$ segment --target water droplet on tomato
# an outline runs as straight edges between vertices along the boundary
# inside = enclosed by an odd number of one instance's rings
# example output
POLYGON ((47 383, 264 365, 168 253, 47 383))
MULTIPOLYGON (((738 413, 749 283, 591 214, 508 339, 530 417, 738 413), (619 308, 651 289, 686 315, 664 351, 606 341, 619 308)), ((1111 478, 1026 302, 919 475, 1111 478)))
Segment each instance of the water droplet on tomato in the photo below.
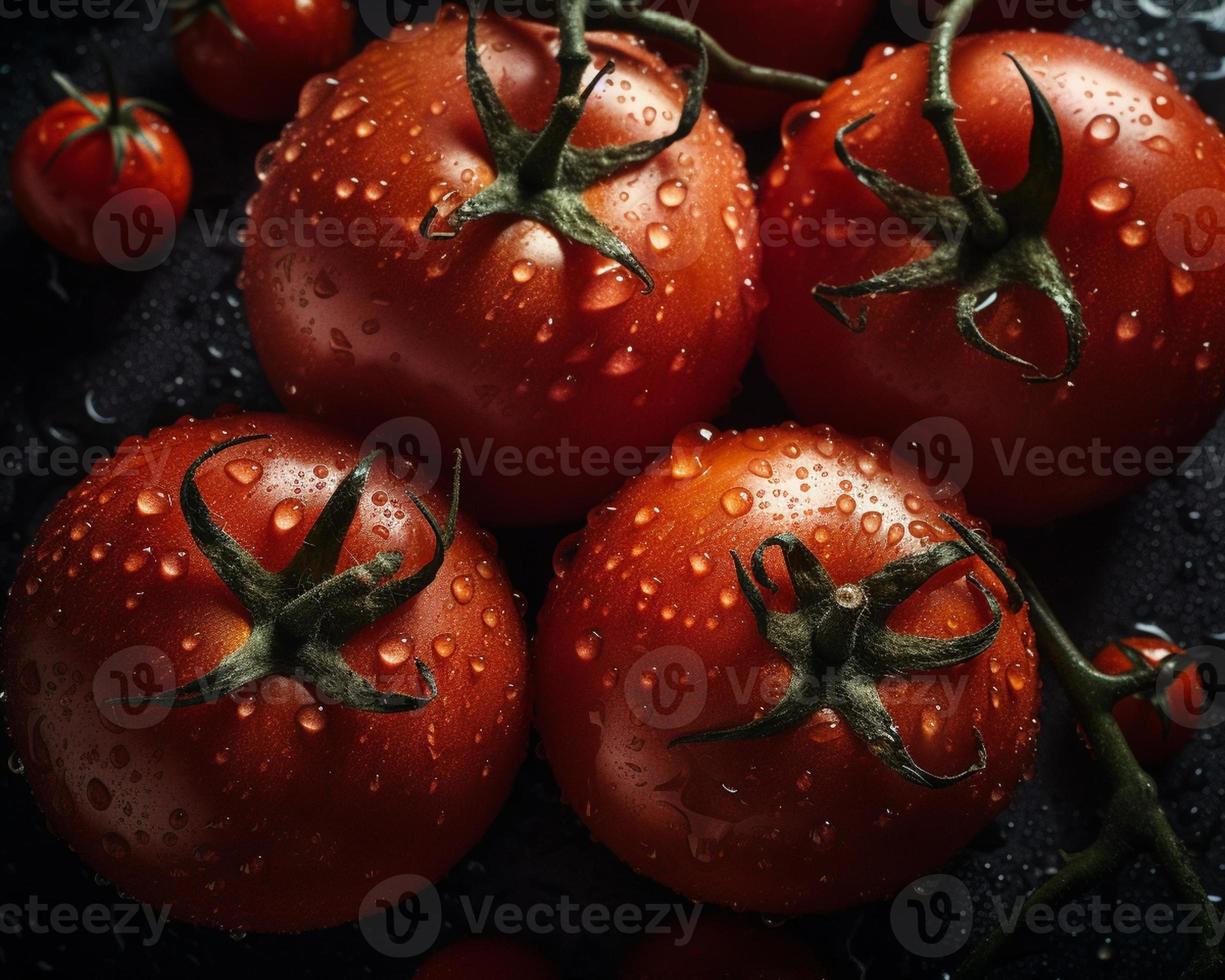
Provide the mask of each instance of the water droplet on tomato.
POLYGON ((1134 192, 1130 184, 1116 178, 1102 178, 1090 186, 1087 192, 1087 202, 1094 211, 1102 215, 1111 215, 1119 213, 1129 208, 1134 199, 1134 192))
POLYGON ((300 501, 287 497, 276 504, 272 513, 272 523, 276 530, 283 532, 289 531, 296 527, 302 520, 304 509, 303 505, 300 501))

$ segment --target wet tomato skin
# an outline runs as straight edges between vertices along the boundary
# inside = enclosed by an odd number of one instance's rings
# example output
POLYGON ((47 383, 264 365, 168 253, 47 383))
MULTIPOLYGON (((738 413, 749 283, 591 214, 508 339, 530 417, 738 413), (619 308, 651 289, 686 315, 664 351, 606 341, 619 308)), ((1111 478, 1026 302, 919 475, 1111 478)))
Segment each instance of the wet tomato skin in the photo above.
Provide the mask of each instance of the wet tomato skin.
MULTIPOLYGON (((183 218, 191 193, 192 173, 186 150, 171 127, 156 113, 137 107, 133 116, 155 153, 133 138, 127 138, 122 166, 117 177, 114 170, 115 155, 110 136, 104 129, 81 137, 55 156, 65 141, 75 133, 98 122, 96 117, 77 101, 68 97, 54 104, 35 119, 20 136, 9 167, 14 205, 35 231, 57 251, 86 264, 104 262, 94 236, 94 221, 114 196, 142 188, 165 196, 177 222, 183 218)), ((99 109, 105 111, 109 103, 105 93, 87 93, 86 98, 99 109)))
MULTIPOLYGON (((142 663, 168 665, 179 685, 204 674, 246 639, 251 620, 193 542, 180 510, 179 484, 186 467, 211 446, 240 434, 267 433, 273 438, 229 449, 205 463, 196 481, 217 522, 270 571, 285 567, 337 484, 358 460, 358 444, 318 424, 277 415, 242 415, 181 423, 126 442, 55 507, 26 553, 7 611, 4 646, 5 689, 14 744, 51 826, 91 867, 142 902, 171 904, 173 917, 229 929, 289 933, 354 920, 367 892, 385 878, 409 872, 436 879, 480 837, 505 798, 526 747, 524 631, 490 537, 464 518, 435 582, 407 604, 350 638, 343 651, 348 665, 381 690, 422 694, 414 656, 431 667, 439 695, 418 712, 376 715, 324 702, 299 678, 274 676, 202 705, 162 710, 143 728, 138 708, 131 723, 100 715, 98 703, 123 694, 110 670, 136 678, 126 652, 137 648, 142 663)), ((342 569, 390 549, 403 551, 406 575, 433 554, 433 536, 398 482, 376 464, 343 547, 342 569)), ((433 514, 445 521, 447 499, 434 491, 423 498, 433 514)))
MULTIPOLYGON (((531 524, 578 517, 664 447, 679 426, 722 410, 751 351, 761 303, 756 205, 739 146, 707 111, 691 135, 649 162, 595 185, 584 195, 588 208, 627 242, 657 281, 650 296, 628 270, 534 222, 500 217, 469 223, 454 240, 424 242, 417 227, 430 207, 455 191, 448 208, 493 180, 492 160, 464 78, 465 17, 448 5, 436 24, 396 30, 391 41, 373 43, 335 74, 336 83, 313 82, 304 89, 301 114, 259 161, 265 181, 253 201, 253 238, 244 263, 247 308, 258 355, 280 398, 293 411, 326 417, 362 433, 405 416, 425 420, 446 447, 464 444, 477 462, 466 500, 478 517, 503 524, 531 524), (260 231, 296 214, 323 216, 306 227, 304 245, 268 240, 260 231), (313 240, 326 221, 364 235, 365 244, 321 247, 313 240)), ((618 68, 596 88, 573 138, 582 147, 622 144, 672 132, 685 90, 683 81, 637 41, 620 34, 589 34, 597 67, 612 56, 618 68)), ((545 123, 557 88, 556 30, 534 23, 483 15, 477 31, 485 66, 518 124, 536 129, 545 123)))
MULTIPOLYGON (((789 668, 759 634, 734 572, 732 550, 746 562, 766 537, 791 532, 812 549, 837 584, 859 580, 888 562, 951 536, 941 512, 970 521, 960 497, 933 503, 919 475, 892 464, 884 443, 846 438, 830 429, 787 426, 705 439, 694 430, 679 436, 670 460, 657 465, 594 511, 584 533, 561 546, 535 644, 537 724, 561 791, 598 839, 634 868, 695 900, 779 914, 823 913, 887 895, 948 858, 1000 811, 1032 760, 1037 729, 1038 679, 1026 615, 1006 613, 992 648, 946 674, 879 684, 881 696, 917 762, 931 773, 959 773, 974 759, 974 726, 986 739, 987 769, 948 788, 922 789, 884 766, 832 711, 822 710, 797 727, 761 740, 668 745, 679 735, 740 725, 769 709, 786 685, 789 668)), ((986 606, 953 567, 893 612, 888 624, 896 631, 950 638, 987 624, 986 606)), ((765 565, 780 591, 766 600, 772 610, 794 609, 794 592, 775 552, 765 565)))
POLYGON ((300 88, 310 77, 338 66, 352 50, 355 15, 353 5, 345 0, 313 0, 307 4, 294 0, 223 0, 224 9, 245 38, 239 38, 221 17, 207 10, 174 36, 174 50, 180 70, 197 96, 214 110, 237 119, 255 122, 281 122, 293 114, 300 88))
MULTIPOLYGON (((947 194, 947 167, 933 131, 920 112, 927 75, 926 48, 913 47, 887 57, 874 52, 860 72, 835 86, 818 102, 796 106, 787 120, 784 149, 763 180, 763 229, 771 303, 762 323, 760 350, 770 374, 801 421, 824 421, 893 439, 925 419, 950 418, 967 430, 958 451, 973 464, 965 495, 991 521, 1032 526, 1102 505, 1175 466, 1174 454, 1196 442, 1220 414, 1225 366, 1221 309, 1225 299, 1225 269, 1213 238, 1194 230, 1195 216, 1225 200, 1225 139, 1161 67, 1147 67, 1089 41, 1065 35, 1009 33, 967 36, 956 43, 952 74, 959 129, 987 186, 1006 190, 1020 181, 1026 166, 1032 116, 1024 83, 1005 53, 1015 53, 1052 105, 1063 135, 1066 170, 1047 235, 1082 304, 1088 335, 1080 365, 1067 380, 1036 384, 1023 381, 1023 371, 966 346, 953 324, 953 292, 941 289, 868 299, 868 329, 856 335, 813 304, 813 285, 853 283, 925 255, 931 246, 864 188, 834 156, 834 136, 841 127, 872 112, 876 118, 847 139, 853 155, 904 183, 932 193, 947 194)), ((985 303, 976 317, 987 338, 1052 373, 1063 365, 1067 344, 1062 320, 1045 296, 1014 286, 985 303)), ((843 307, 853 317, 863 304, 855 300, 843 307)))
MULTIPOLYGON (((1159 767, 1183 750, 1195 736, 1195 729, 1174 719, 1188 719, 1201 711, 1205 702, 1205 691, 1194 663, 1178 674, 1166 692, 1173 716, 1164 725, 1160 710, 1152 701, 1139 696, 1126 697, 1115 705, 1113 714, 1138 761, 1147 768, 1159 767)), ((1183 650, 1172 642, 1151 636, 1139 636, 1125 639, 1124 643, 1141 653, 1150 666, 1158 669, 1168 657, 1183 654, 1183 650)), ((1126 674, 1137 668, 1116 643, 1099 650, 1093 659, 1093 665, 1106 674, 1126 674)))

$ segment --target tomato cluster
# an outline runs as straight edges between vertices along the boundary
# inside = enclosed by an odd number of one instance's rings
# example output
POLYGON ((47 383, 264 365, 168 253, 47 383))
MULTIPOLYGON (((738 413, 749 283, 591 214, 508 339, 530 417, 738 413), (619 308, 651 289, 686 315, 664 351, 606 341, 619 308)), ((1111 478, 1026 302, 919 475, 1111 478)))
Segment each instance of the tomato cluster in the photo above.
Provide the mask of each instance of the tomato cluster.
MULTIPOLYGON (((433 22, 402 26, 346 62, 355 20, 350 4, 212 1, 177 11, 175 52, 188 83, 214 109, 244 120, 290 120, 260 155, 242 278, 255 350, 289 413, 190 418, 128 442, 57 505, 29 546, 7 610, 4 666, 12 735, 52 827, 95 869, 144 901, 169 902, 178 918, 224 928, 291 932, 353 920, 396 875, 436 882, 480 838, 505 800, 524 754, 531 711, 561 791, 598 839, 632 867, 691 899, 773 914, 822 914, 888 896, 951 857, 1003 809, 1034 763, 1040 696, 1036 643, 1024 595, 985 520, 1040 525, 1117 498, 1206 431, 1225 398, 1225 259, 1196 236, 1202 209, 1225 197, 1225 140, 1168 74, 1087 41, 1050 33, 976 33, 955 42, 951 60, 952 136, 929 89, 929 47, 875 47, 859 71, 785 113, 781 151, 755 190, 737 136, 781 117, 786 96, 751 94, 730 58, 678 20, 643 14, 681 70, 632 33, 586 30, 597 10, 625 28, 636 20, 617 0, 558 4, 556 26, 446 6, 433 22), (534 644, 531 698, 523 611, 482 522, 536 527, 581 519, 586 527, 561 540, 534 644), (706 424, 732 399, 754 347, 800 423, 721 432, 706 424), (465 513, 432 485, 453 450, 463 461, 465 513), (952 477, 921 468, 933 426, 960 456, 952 477), (1049 452, 1055 471, 1038 471, 1031 450, 1049 452)), ((38 233, 74 259, 98 262, 97 217, 124 190, 158 191, 181 219, 191 186, 186 152, 151 103, 75 91, 28 128, 13 157, 13 199, 38 233)), ((711 3, 696 20, 733 54, 788 72, 838 70, 863 34, 872 3, 711 3)), ((625 977, 721 976, 722 960, 757 942, 773 977, 822 973, 806 947, 727 917, 691 952, 646 946, 625 965, 625 977)), ((1171 697, 1203 707, 1205 692, 1190 669, 1114 706, 1139 762, 1162 762, 1192 737, 1161 710, 1171 697)), ((481 939, 445 948, 420 975, 546 976, 550 967, 529 947, 481 939)), ((1100 674, 1158 678, 1174 648, 1137 638, 1101 652, 1100 674)))

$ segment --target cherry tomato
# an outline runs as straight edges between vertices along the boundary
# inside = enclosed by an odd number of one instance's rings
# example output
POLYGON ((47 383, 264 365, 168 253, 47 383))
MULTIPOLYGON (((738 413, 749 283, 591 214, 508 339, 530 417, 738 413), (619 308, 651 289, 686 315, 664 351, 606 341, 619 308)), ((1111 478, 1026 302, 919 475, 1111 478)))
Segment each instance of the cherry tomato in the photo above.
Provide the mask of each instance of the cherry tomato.
POLYGON ((300 931, 357 919, 365 896, 384 879, 409 873, 435 880, 478 840, 504 800, 524 754, 526 736, 524 631, 490 538, 461 516, 451 544, 445 545, 447 502, 431 492, 419 504, 379 461, 367 472, 354 442, 312 422, 274 415, 188 420, 126 443, 55 507, 28 550, 7 610, 4 655, 9 724, 36 796, 55 831, 93 868, 144 903, 169 903, 174 917, 223 928, 275 932, 300 931))
POLYGON ((109 93, 82 93, 65 77, 56 73, 54 78, 69 96, 47 109, 28 126, 16 144, 9 169, 14 205, 34 230, 56 250, 81 262, 98 263, 117 257, 100 251, 96 222, 111 217, 102 213, 110 206, 116 209, 115 218, 126 219, 142 204, 167 225, 161 230, 168 233, 185 214, 192 183, 191 167, 183 144, 158 113, 166 111, 148 100, 120 98, 112 76, 109 93))
POLYGON ((768 928, 713 909, 702 909, 696 928, 689 939, 673 934, 653 936, 638 945, 619 973, 620 980, 666 980, 679 976, 700 980, 827 980, 830 975, 808 947, 782 928, 768 928))
POLYGON ((548 959, 529 945, 501 937, 479 937, 454 943, 433 954, 413 976, 417 980, 468 980, 473 977, 496 977, 500 980, 556 980, 558 974, 548 959))
POLYGON ((1026 615, 1010 590, 1007 610, 998 594, 1004 586, 965 541, 978 541, 959 497, 934 503, 917 473, 894 464, 884 443, 790 425, 714 436, 706 429, 682 433, 667 460, 628 484, 592 515, 585 531, 560 547, 535 646, 538 729, 563 794, 598 839, 634 868, 692 899, 779 914, 823 913, 890 894, 956 852, 1002 809, 1033 758, 1039 683, 1026 615))
MULTIPOLYGON (((465 498, 476 514, 499 523, 536 523, 576 517, 665 448, 680 425, 723 410, 751 350, 763 296, 756 284, 760 259, 755 202, 739 146, 707 111, 690 134, 650 160, 594 184, 581 198, 591 214, 627 243, 656 281, 652 295, 627 268, 537 222, 498 215, 470 223, 451 241, 423 241, 417 228, 431 207, 471 198, 493 181, 493 163, 465 77, 466 15, 447 5, 436 24, 397 29, 391 41, 373 43, 336 74, 336 83, 314 82, 304 92, 302 113, 260 159, 264 183, 253 202, 253 231, 245 262, 246 303, 258 355, 282 401, 294 411, 327 417, 363 433, 402 417, 419 417, 433 425, 444 448, 463 446, 473 475, 465 498), (303 235, 282 236, 283 221, 306 217, 303 235), (320 246, 326 221, 344 240, 320 246)), ((628 35, 588 34, 596 66, 614 58, 617 70, 598 82, 573 135, 579 147, 619 145, 673 133, 686 87, 674 72, 628 35)), ((521 126, 543 127, 558 87, 557 29, 520 20, 481 15, 475 32, 482 62, 510 113, 521 126)))
MULTIPOLYGON (((804 0, 760 0, 750 6, 734 0, 668 0, 657 9, 680 16, 688 16, 735 56, 753 64, 828 78, 846 66, 850 50, 865 28, 876 5, 874 0, 826 0, 820 4, 804 0)), ((714 82, 710 87, 710 101, 733 130, 755 132, 775 126, 795 99, 767 90, 714 82)))
MULTIPOLYGON (((1179 722, 1195 716, 1205 705, 1205 692, 1195 665, 1191 663, 1157 694, 1128 696, 1115 705, 1113 714, 1138 761, 1145 767, 1155 768, 1167 761, 1188 745, 1194 736, 1195 729, 1179 722)), ((1104 673, 1114 675, 1130 673, 1145 664, 1157 671, 1168 657, 1182 655, 1184 651, 1173 643, 1153 636, 1136 636, 1110 644, 1096 654, 1092 664, 1104 673)))
MULTIPOLYGON (((932 128, 920 114, 928 73, 926 47, 871 57, 863 69, 816 102, 795 107, 786 124, 785 149, 764 178, 763 225, 771 305, 763 321, 760 348, 769 372, 798 416, 897 438, 918 422, 936 426, 972 472, 964 491, 973 505, 991 520, 1033 526, 1102 504, 1175 467, 1177 450, 1193 445, 1220 415, 1225 367, 1225 243, 1214 234, 1213 215, 1225 215, 1225 139, 1199 107, 1179 92, 1166 69, 1139 65, 1117 52, 1069 35, 1031 34, 974 35, 957 41, 951 73, 959 130, 987 187, 1010 190, 1026 171, 1032 116, 1026 85, 1006 53, 1016 55, 1052 107, 1063 137, 1064 177, 1046 236, 1081 305, 1088 333, 1079 365, 1064 380, 1028 382, 1023 371, 964 343, 953 318, 954 293, 944 288, 846 301, 847 316, 867 311, 866 330, 855 334, 813 303, 813 286, 851 284, 931 253, 925 234, 891 213, 834 155, 835 134, 849 123, 875 113, 873 120, 847 136, 847 149, 860 161, 911 187, 947 196, 947 165, 932 128)), ((982 297, 975 321, 988 340, 1054 375, 1064 363, 1069 341, 1056 306, 1034 290, 1016 285, 982 297)))
POLYGON ((310 77, 338 66, 352 51, 355 13, 347 0, 198 0, 174 18, 175 52, 181 72, 197 96, 214 110, 238 119, 261 122, 283 121, 293 114, 300 88, 310 77))

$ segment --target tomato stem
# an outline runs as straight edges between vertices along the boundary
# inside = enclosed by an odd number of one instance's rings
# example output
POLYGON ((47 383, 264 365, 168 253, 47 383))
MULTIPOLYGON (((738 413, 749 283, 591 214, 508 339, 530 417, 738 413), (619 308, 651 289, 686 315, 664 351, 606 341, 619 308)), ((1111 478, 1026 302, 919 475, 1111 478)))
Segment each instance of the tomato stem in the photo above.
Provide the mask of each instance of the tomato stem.
MULTIPOLYGON (((1150 687, 1156 682, 1152 671, 1113 676, 1102 673, 1080 652, 1026 570, 1014 561, 1017 577, 1029 603, 1031 622, 1035 628, 1044 657, 1052 663, 1110 788, 1100 833, 1088 848, 1070 856, 1064 868, 1037 888, 1024 903, 1021 918, 1034 906, 1056 906, 1117 874, 1143 853, 1157 858, 1180 900, 1203 909, 1202 925, 1216 921, 1217 912, 1193 866, 1187 848, 1172 827, 1160 803, 1155 782, 1139 764, 1111 710, 1119 699, 1136 694, 1137 676, 1144 674, 1150 687)), ((968 978, 988 976, 992 967, 1019 935, 997 927, 962 963, 956 976, 968 978)), ((1225 962, 1205 927, 1193 935, 1194 955, 1187 977, 1218 977, 1225 973, 1225 962)))
POLYGON ((947 157, 950 173, 950 190, 966 209, 976 242, 984 249, 994 250, 1002 246, 1009 238, 1008 222, 992 202, 977 170, 971 160, 957 128, 955 117, 958 108, 951 91, 951 64, 954 39, 981 0, 951 0, 940 10, 929 44, 929 73, 927 94, 923 107, 923 115, 935 129, 947 157))

